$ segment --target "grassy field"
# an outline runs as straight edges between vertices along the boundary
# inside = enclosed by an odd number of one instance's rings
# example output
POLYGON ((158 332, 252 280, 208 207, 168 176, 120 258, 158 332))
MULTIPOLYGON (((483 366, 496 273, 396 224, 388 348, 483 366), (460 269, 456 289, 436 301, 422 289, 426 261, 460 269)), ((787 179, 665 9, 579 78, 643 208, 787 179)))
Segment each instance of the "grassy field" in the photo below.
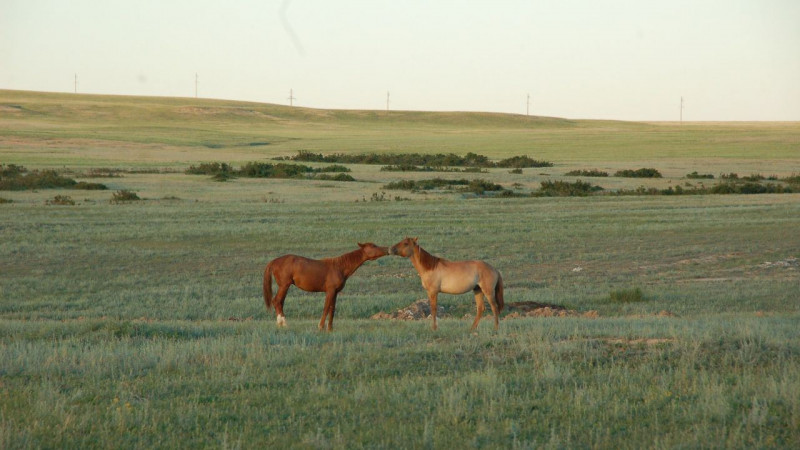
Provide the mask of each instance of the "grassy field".
POLYGON ((482 178, 528 191, 573 169, 615 170, 655 166, 664 179, 590 179, 608 189, 686 185, 686 173, 789 175, 800 173, 800 123, 646 124, 467 113, 328 111, 210 100, 90 96, 0 91, 0 163, 56 169, 78 180, 105 183, 108 191, 45 190, 0 192, 0 245, 0 448, 260 447, 287 448, 643 448, 797 448, 800 440, 800 194, 664 196, 598 196, 579 198, 478 198, 452 192, 414 193, 386 190, 386 201, 369 201, 390 180, 431 178, 429 173, 380 172, 379 166, 350 165, 355 182, 238 178, 224 183, 182 172, 190 165, 214 160, 236 164, 295 154, 299 149, 320 152, 477 152, 495 159, 522 154, 554 162, 554 167, 436 175, 452 178, 482 178), (395 310, 425 296, 409 261, 389 256, 361 266, 340 296, 333 333, 316 332, 324 296, 291 289, 285 305, 289 329, 277 329, 260 296, 261 271, 268 260, 289 252, 319 258, 345 253, 364 240, 389 245, 412 235, 431 253, 452 259, 483 258, 504 273, 507 302, 536 301, 599 313, 599 318, 523 318, 502 320, 497 334, 486 321, 471 335, 472 295, 439 297, 449 315, 433 333, 429 323, 369 320, 374 313, 395 310), (144 201, 110 204, 111 191, 134 190, 144 201), (617 301, 611 292, 641 290, 639 301, 617 301), (71 195, 75 206, 46 205, 56 195, 71 195), (89 177, 98 168, 118 170, 116 177, 89 177))

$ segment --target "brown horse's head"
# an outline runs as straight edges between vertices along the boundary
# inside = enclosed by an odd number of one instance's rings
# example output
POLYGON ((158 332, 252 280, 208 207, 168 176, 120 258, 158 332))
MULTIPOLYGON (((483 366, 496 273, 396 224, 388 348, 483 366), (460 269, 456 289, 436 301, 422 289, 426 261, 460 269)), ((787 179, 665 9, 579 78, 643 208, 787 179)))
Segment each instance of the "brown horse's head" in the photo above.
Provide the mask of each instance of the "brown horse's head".
POLYGON ((361 248, 368 260, 374 260, 389 254, 389 249, 386 247, 379 247, 372 243, 358 243, 358 246, 361 248))
POLYGON ((418 246, 417 242, 417 238, 413 238, 407 237, 393 246, 389 250, 390 254, 405 257, 411 257, 414 253, 414 248, 418 246))

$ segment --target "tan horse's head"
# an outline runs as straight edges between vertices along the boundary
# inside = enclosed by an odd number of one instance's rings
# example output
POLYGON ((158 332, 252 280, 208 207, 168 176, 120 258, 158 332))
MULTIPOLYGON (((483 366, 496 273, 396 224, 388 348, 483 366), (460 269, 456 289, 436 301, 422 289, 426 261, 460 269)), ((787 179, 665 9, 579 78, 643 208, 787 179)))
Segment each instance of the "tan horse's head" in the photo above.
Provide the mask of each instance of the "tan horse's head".
POLYGON ((372 243, 358 243, 358 246, 361 248, 368 260, 374 260, 389 254, 389 249, 386 247, 381 247, 376 245, 372 243))
POLYGON ((390 254, 405 257, 411 257, 414 253, 414 249, 418 246, 417 242, 417 238, 413 238, 407 237, 393 246, 389 250, 390 254))

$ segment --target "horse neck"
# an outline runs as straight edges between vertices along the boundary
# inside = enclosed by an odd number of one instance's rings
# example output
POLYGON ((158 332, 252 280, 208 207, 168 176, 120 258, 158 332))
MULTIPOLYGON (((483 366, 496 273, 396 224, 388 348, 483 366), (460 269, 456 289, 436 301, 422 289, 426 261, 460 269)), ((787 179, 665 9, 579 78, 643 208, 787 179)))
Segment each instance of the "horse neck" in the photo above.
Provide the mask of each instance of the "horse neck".
POLYGON ((440 258, 432 255, 423 249, 422 247, 416 246, 413 254, 412 262, 419 273, 427 272, 434 269, 440 258))
POLYGON ((359 249, 329 260, 340 270, 341 270, 346 277, 349 277, 353 273, 367 260, 362 249, 359 249))

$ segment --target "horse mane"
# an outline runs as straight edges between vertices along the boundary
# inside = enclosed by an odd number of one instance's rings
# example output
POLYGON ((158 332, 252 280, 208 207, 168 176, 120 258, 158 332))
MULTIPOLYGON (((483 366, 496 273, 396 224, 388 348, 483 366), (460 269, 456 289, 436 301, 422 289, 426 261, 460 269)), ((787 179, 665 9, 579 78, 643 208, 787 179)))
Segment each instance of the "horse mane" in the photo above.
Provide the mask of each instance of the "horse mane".
POLYGON ((433 270, 441 259, 429 253, 421 247, 417 245, 418 251, 418 260, 423 269, 428 270, 433 270))
POLYGON ((363 249, 360 248, 358 249, 339 256, 338 257, 326 258, 325 261, 332 263, 340 268, 351 268, 360 266, 364 261, 363 253, 363 249))

